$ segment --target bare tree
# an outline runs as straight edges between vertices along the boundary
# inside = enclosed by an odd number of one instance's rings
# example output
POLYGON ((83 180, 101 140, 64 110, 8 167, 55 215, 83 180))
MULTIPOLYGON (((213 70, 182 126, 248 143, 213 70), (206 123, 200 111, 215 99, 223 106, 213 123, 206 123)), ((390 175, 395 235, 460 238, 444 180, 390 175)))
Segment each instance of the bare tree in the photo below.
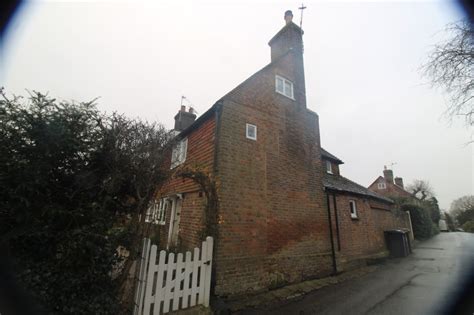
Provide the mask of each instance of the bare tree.
POLYGON ((474 89, 474 32, 472 23, 466 20, 458 23, 449 25, 445 31, 452 33, 453 37, 446 41, 435 46, 429 57, 429 61, 422 66, 423 74, 431 79, 432 86, 444 89, 450 97, 450 102, 445 113, 449 119, 459 116, 464 116, 467 126, 474 126, 474 97, 473 93, 474 89))
POLYGON ((460 214, 464 212, 474 210, 474 195, 467 195, 457 199, 452 202, 449 211, 454 217, 456 217, 460 214))
POLYGON ((433 198, 435 195, 433 190, 429 182, 422 180, 414 180, 413 183, 407 186, 407 191, 411 192, 414 196, 420 200, 424 201, 428 198, 433 198))

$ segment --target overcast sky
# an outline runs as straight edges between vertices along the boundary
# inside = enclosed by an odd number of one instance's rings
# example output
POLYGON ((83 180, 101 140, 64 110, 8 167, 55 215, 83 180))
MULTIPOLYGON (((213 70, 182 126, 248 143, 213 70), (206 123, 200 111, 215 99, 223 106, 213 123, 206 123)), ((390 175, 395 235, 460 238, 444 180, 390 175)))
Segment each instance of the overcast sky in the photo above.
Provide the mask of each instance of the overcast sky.
MULTIPOLYGON (((99 97, 99 108, 107 112, 116 111, 162 123, 169 128, 173 128, 173 117, 179 108, 182 94, 186 96, 201 115, 222 96, 270 61, 269 39, 284 25, 283 14, 286 9, 294 10, 295 22, 299 23, 298 1, 177 1, 157 2, 32 1, 23 6, 12 23, 0 49, 0 83, 9 93, 26 94, 25 89, 47 92, 58 99, 84 101, 99 97)), ((433 45, 447 36, 442 32, 446 24, 463 19, 462 11, 451 1, 307 1, 303 19, 307 100, 309 108, 319 114, 322 146, 346 162, 341 169, 343 175, 365 186, 371 184, 382 172, 383 166, 393 164, 395 176, 403 177, 406 185, 415 179, 427 180, 433 186, 442 208, 448 208, 453 199, 473 193, 474 165, 473 145, 464 145, 470 138, 470 131, 460 122, 449 124, 442 116, 446 106, 446 96, 440 91, 432 90, 418 70, 433 45)))

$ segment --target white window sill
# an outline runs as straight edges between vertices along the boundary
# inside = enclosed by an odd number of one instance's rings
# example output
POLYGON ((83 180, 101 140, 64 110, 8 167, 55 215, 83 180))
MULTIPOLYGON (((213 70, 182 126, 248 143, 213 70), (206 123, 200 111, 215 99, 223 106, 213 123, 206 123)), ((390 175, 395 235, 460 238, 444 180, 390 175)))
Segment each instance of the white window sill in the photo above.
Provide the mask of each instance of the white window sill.
POLYGON ((277 90, 276 91, 277 93, 286 97, 287 98, 292 99, 290 100, 296 101, 294 97, 287 96, 287 95, 277 90))

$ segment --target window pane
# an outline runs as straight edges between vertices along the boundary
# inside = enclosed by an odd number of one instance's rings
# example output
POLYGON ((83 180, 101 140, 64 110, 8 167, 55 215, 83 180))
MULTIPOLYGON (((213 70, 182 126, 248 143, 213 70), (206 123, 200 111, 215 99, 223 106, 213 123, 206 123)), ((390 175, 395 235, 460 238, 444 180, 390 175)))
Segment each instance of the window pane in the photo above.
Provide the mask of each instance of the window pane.
POLYGON ((188 139, 187 138, 183 140, 182 141, 182 149, 181 147, 182 151, 181 162, 184 162, 186 160, 187 148, 188 139))
POLYGON ((276 90, 279 92, 284 93, 284 84, 283 79, 277 77, 276 80, 276 90))
POLYGON ((255 134, 255 131, 253 127, 251 126, 249 126, 249 130, 248 133, 249 137, 250 137, 254 138, 255 134))
POLYGON ((257 131, 257 127, 255 125, 247 124, 246 125, 246 137, 253 140, 256 140, 257 134, 256 136, 257 131))
POLYGON ((332 166, 330 162, 328 161, 326 161, 326 168, 328 173, 332 173, 332 166))
POLYGON ((178 144, 174 146, 172 152, 172 163, 174 163, 178 160, 179 152, 179 144, 178 144))
POLYGON ((285 95, 289 97, 290 97, 294 96, 292 94, 292 86, 290 82, 286 81, 285 82, 285 95))

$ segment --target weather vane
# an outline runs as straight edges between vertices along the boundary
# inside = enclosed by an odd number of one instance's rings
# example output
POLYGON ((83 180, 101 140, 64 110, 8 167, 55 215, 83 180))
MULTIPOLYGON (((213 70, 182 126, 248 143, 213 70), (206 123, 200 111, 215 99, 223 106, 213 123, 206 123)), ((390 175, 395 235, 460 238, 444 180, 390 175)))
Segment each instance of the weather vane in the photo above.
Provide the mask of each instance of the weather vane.
POLYGON ((300 23, 300 27, 302 30, 303 15, 303 10, 307 8, 308 7, 304 6, 303 2, 301 5, 302 6, 297 9, 301 10, 300 23))

